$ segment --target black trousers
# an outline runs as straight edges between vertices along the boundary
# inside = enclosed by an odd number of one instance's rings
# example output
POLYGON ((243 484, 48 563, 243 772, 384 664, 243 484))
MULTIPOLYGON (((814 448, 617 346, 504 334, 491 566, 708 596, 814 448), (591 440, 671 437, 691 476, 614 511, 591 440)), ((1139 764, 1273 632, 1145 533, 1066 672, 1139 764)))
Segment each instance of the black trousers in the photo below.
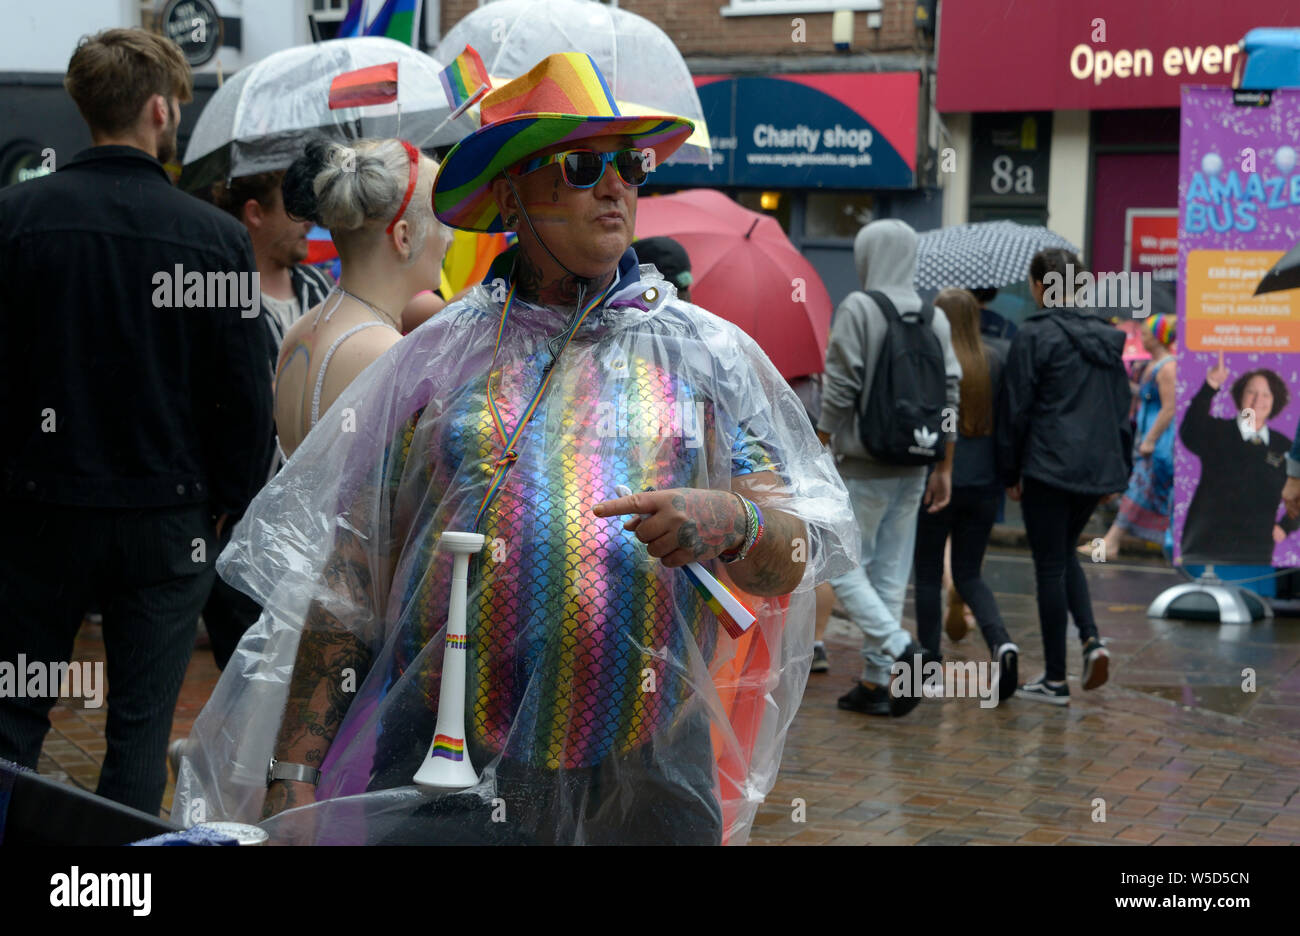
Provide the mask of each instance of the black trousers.
MULTIPOLYGON (((210 592, 202 609, 203 621, 210 638, 214 659, 218 668, 224 670, 244 633, 253 626, 261 615, 262 609, 258 603, 242 592, 228 584, 218 576, 214 576, 210 592)), ((226 520, 213 556, 213 561, 228 544, 238 518, 231 517, 226 520)))
MULTIPOLYGON (((106 732, 107 748, 96 793, 153 815, 159 812, 167 778, 166 753, 175 706, 193 646, 199 613, 214 578, 215 536, 206 507, 139 510, 107 510, 6 503, 0 539, 0 659, 16 666, 19 654, 47 665, 69 661, 84 614, 93 601, 102 613, 108 687, 106 732)), ((34 769, 49 725, 57 690, 39 698, 0 697, 0 756, 34 769)))
POLYGON ((990 493, 970 488, 954 488, 949 504, 942 510, 931 515, 923 505, 919 512, 914 560, 915 594, 918 636, 923 649, 936 657, 940 655, 941 627, 941 589, 945 543, 950 534, 952 541, 951 563, 954 587, 973 613, 991 654, 1009 638, 992 592, 981 576, 982 562, 1001 501, 1000 491, 990 493))
POLYGON ((1024 478, 1021 504, 1022 514, 1034 564, 1037 598, 1046 664, 1046 679, 1053 681, 1066 680, 1066 635, 1069 614, 1073 616, 1082 641, 1098 636, 1087 583, 1076 550, 1078 539, 1100 499, 1098 495, 1072 493, 1029 478, 1024 478))

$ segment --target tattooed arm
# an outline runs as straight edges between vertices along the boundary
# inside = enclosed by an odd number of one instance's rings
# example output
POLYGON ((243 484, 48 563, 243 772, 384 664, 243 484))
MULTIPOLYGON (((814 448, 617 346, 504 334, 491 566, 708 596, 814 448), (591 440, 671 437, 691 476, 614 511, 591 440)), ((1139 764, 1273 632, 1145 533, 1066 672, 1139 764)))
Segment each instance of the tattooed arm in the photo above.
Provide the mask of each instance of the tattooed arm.
POLYGON ((728 565, 727 572, 741 589, 752 594, 769 596, 790 594, 802 580, 808 559, 809 550, 807 532, 804 522, 797 517, 775 508, 763 508, 760 491, 764 488, 783 487, 780 478, 774 472, 764 471, 733 478, 733 489, 757 504, 763 512, 764 530, 762 537, 745 559, 728 565))
MULTIPOLYGON (((743 546, 746 529, 746 513, 738 498, 731 493, 707 489, 680 488, 634 494, 595 505, 594 512, 597 517, 639 514, 624 525, 647 545, 648 552, 669 567, 680 567, 692 561, 705 561, 743 546)), ((764 508, 764 534, 746 559, 728 565, 728 574, 741 589, 755 595, 782 595, 793 591, 802 578, 807 557, 806 532, 802 520, 774 508, 764 508)), ((751 493, 780 480, 773 472, 759 472, 738 478, 732 485, 736 492, 759 502, 751 493)))
MULTIPOLYGON (((369 649, 326 604, 316 599, 309 608, 297 652, 274 754, 277 760, 320 767, 355 694, 342 689, 347 668, 355 672, 354 685, 360 685, 371 663, 369 649)), ((374 608, 372 583, 364 549, 353 533, 342 532, 325 570, 325 580, 344 608, 374 608)), ((315 786, 307 782, 278 780, 269 787, 262 818, 314 801, 315 786)))

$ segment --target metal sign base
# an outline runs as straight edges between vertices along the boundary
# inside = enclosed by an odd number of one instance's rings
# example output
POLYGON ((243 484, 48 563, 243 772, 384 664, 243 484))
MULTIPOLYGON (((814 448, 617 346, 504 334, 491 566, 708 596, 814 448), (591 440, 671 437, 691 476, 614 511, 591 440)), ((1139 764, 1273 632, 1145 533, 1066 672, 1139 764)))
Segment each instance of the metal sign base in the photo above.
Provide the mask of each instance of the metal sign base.
POLYGON ((1156 618, 1217 621, 1223 624, 1249 624, 1259 620, 1270 620, 1275 616, 1269 603, 1256 593, 1222 580, 1213 574, 1212 567, 1207 567, 1205 573, 1195 581, 1174 586, 1163 591, 1151 604, 1147 610, 1147 616, 1156 618))

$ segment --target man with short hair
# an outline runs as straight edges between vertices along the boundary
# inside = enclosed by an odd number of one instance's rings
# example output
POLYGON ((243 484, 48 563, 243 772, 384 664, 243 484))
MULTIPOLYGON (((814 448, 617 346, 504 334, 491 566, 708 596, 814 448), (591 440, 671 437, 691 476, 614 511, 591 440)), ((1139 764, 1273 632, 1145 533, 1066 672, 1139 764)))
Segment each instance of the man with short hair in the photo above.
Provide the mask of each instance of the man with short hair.
MULTIPOLYGON (((259 321, 253 253, 245 230, 224 213, 173 188, 162 164, 176 155, 180 104, 192 97, 192 73, 176 45, 141 29, 110 29, 82 40, 69 62, 65 85, 90 129, 93 144, 49 176, 0 191, 0 506, 6 519, 0 530, 0 661, 49 668, 69 659, 85 610, 94 601, 102 612, 108 683, 107 747, 97 793, 152 814, 160 808, 166 780, 165 754, 174 708, 193 644, 197 617, 213 578, 216 536, 227 517, 241 513, 265 477, 273 431, 266 331, 259 321)), ((0 756, 35 768, 58 690, 0 697, 0 756)))
POLYGON ((271 364, 273 371, 284 334, 308 310, 323 301, 332 284, 329 277, 322 271, 305 263, 308 256, 307 236, 313 225, 308 221, 294 221, 285 213, 281 188, 285 171, 280 170, 239 177, 214 184, 212 194, 214 203, 240 221, 249 233, 260 278, 263 313, 274 343, 271 364))

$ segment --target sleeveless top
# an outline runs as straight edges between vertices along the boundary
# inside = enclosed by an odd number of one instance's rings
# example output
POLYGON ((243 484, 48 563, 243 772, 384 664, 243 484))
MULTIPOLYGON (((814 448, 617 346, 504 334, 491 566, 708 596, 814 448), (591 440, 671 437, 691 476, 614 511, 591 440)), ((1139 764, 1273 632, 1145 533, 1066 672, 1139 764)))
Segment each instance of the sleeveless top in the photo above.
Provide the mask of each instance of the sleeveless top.
MULTIPOLYGON (((329 346, 319 368, 313 390, 311 411, 308 431, 315 426, 319 419, 320 400, 329 363, 337 350, 348 338, 369 327, 384 326, 396 331, 366 301, 358 299, 376 317, 377 321, 365 322, 353 326, 337 337, 329 346)), ((341 304, 344 292, 336 286, 326 298, 317 314, 316 320, 313 324, 313 329, 319 324, 330 295, 339 293, 340 299, 329 312, 324 314, 324 321, 328 321, 341 304)))
MULTIPOLYGON (((1140 445, 1156 418, 1161 408, 1161 403, 1156 376, 1161 367, 1174 358, 1169 354, 1149 368, 1138 392, 1139 406, 1136 418, 1136 429, 1134 437, 1135 446, 1140 445)), ((1163 475, 1172 476, 1173 460, 1174 421, 1171 421, 1156 443, 1153 455, 1156 466, 1163 475)))

